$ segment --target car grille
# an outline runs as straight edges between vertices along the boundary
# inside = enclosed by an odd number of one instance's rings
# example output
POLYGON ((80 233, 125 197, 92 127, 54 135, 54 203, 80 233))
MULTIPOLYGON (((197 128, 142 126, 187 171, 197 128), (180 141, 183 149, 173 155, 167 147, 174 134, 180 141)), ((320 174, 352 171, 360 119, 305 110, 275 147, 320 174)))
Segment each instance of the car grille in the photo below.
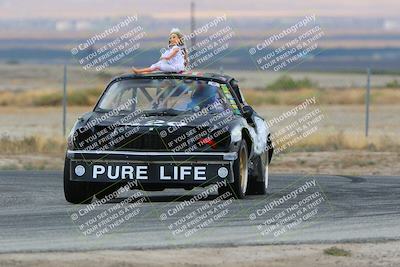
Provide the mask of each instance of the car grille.
POLYGON ((120 146, 118 146, 118 149, 125 150, 167 150, 167 147, 166 140, 164 140, 159 136, 157 132, 153 133, 147 133, 141 133, 135 134, 120 143, 120 146))
MULTIPOLYGON (((107 127, 96 126, 94 131, 88 131, 83 134, 79 134, 75 143, 85 143, 84 147, 76 147, 79 149, 95 150, 102 149, 100 150, 143 151, 168 151, 183 152, 189 147, 193 145, 193 143, 189 143, 187 139, 177 144, 173 142, 180 136, 186 133, 187 129, 183 129, 172 134, 169 134, 163 138, 158 134, 164 129, 152 130, 141 128, 139 132, 132 133, 132 128, 121 128, 120 131, 115 131, 114 133, 108 132, 108 134, 102 135, 96 140, 100 145, 93 145, 94 142, 86 142, 90 135, 95 135, 107 127), (185 142, 189 145, 181 148, 179 145, 185 142), (103 148, 104 144, 108 146, 108 148, 103 148), (129 132, 128 138, 125 134, 129 132), (169 146, 170 141, 173 145, 169 146), (112 138, 105 138, 107 137, 111 137, 112 134, 112 138)), ((216 146, 212 148, 205 144, 191 151, 226 151, 230 143, 229 133, 224 133, 215 139, 216 146)))

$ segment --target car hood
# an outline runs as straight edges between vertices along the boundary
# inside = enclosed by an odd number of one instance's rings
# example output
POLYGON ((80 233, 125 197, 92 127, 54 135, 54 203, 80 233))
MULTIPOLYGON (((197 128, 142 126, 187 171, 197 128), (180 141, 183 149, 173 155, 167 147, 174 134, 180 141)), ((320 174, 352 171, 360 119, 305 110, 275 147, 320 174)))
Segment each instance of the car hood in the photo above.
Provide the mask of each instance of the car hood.
POLYGON ((127 115, 123 116, 114 116, 105 118, 104 113, 92 112, 86 116, 82 122, 86 124, 97 126, 133 126, 142 128, 155 127, 159 127, 164 128, 164 127, 203 128, 213 127, 216 128, 222 128, 228 126, 230 128, 243 123, 243 118, 240 117, 231 113, 218 113, 196 116, 192 113, 183 115, 173 116, 162 115, 162 116, 157 115, 145 116, 146 115, 131 116, 127 115))

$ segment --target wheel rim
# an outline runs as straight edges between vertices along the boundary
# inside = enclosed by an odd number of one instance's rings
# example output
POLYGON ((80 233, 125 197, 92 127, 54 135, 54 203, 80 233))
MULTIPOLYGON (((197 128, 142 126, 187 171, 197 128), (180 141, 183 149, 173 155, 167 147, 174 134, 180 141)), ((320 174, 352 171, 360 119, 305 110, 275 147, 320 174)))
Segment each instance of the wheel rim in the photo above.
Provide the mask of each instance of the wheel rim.
POLYGON ((247 157, 245 149, 242 149, 240 155, 240 180, 241 191, 244 195, 246 192, 248 180, 248 174, 247 161, 247 157))

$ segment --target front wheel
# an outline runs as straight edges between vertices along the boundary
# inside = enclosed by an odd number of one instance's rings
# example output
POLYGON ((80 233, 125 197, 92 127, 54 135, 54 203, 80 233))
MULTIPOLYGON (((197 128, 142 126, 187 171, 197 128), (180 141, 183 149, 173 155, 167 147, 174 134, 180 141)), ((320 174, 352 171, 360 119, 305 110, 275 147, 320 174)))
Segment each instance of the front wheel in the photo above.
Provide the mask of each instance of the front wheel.
POLYGON ((270 153, 268 151, 263 154, 255 158, 253 162, 254 165, 252 173, 249 180, 249 185, 248 194, 251 195, 264 195, 268 192, 267 191, 269 180, 269 175, 268 166, 270 161, 269 156, 270 153))
POLYGON ((235 198, 240 199, 245 199, 248 185, 248 152, 246 142, 242 140, 239 151, 238 157, 235 161, 233 166, 234 178, 234 182, 222 188, 221 189, 220 195, 227 191, 231 192, 235 198))

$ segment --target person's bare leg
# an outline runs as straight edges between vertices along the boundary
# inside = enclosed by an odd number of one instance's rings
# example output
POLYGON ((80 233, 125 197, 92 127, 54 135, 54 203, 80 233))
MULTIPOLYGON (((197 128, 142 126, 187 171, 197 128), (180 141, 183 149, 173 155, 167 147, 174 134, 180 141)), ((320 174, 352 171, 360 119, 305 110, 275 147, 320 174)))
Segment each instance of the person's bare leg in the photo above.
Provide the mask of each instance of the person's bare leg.
POLYGON ((151 67, 145 68, 137 69, 133 67, 132 70, 135 74, 148 73, 152 72, 156 70, 158 70, 158 68, 151 67))
POLYGON ((153 73, 152 72, 154 71, 142 71, 141 74, 153 73))
POLYGON ((144 72, 147 68, 143 68, 139 69, 133 67, 132 70, 135 74, 139 74, 144 72))

